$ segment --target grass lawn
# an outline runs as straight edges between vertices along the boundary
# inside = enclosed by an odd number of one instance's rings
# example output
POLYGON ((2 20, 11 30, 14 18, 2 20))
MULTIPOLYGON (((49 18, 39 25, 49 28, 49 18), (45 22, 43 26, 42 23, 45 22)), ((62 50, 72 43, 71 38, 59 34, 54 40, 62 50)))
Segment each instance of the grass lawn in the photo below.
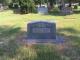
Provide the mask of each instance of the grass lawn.
POLYGON ((66 60, 74 60, 79 58, 77 57, 80 57, 80 32, 80 14, 75 14, 63 16, 53 15, 47 15, 31 14, 33 13, 29 14, 23 14, 25 15, 16 14, 12 14, 14 13, 10 10, 7 11, 1 12, 0 13, 0 41, 5 43, 3 44, 5 45, 1 45, 0 48, 0 60, 63 60, 61 59, 66 60), (45 46, 39 45, 40 46, 27 47, 27 48, 18 44, 17 45, 15 41, 19 40, 23 37, 26 36, 27 28, 27 23, 31 22, 32 21, 40 21, 38 20, 44 21, 42 20, 51 21, 53 22, 56 21, 57 29, 57 34, 58 34, 64 37, 66 41, 65 45, 66 44, 67 44, 69 48, 63 50, 63 51, 61 54, 58 50, 57 53, 55 49, 57 48, 53 48, 53 46, 51 43, 49 46, 45 46))

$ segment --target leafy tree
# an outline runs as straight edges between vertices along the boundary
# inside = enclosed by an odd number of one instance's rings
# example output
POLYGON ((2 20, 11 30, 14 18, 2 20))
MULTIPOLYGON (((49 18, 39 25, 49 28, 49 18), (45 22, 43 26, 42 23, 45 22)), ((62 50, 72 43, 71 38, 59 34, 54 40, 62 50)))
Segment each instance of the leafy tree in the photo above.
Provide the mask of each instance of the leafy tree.
POLYGON ((36 5, 40 5, 48 2, 46 1, 48 0, 34 0, 34 1, 36 5))
POLYGON ((7 5, 13 1, 11 0, 0 0, 0 3, 4 4, 2 5, 7 5))
POLYGON ((32 0, 18 0, 21 10, 22 11, 24 11, 24 13, 32 12, 35 8, 34 1, 32 0))

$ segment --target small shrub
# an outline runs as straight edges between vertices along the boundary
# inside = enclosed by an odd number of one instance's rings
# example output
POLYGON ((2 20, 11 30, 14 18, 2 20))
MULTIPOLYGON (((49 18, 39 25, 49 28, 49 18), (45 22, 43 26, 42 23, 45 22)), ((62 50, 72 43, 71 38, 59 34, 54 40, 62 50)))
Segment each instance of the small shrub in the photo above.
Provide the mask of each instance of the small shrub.
POLYGON ((74 9, 78 9, 78 6, 76 5, 75 4, 74 9))

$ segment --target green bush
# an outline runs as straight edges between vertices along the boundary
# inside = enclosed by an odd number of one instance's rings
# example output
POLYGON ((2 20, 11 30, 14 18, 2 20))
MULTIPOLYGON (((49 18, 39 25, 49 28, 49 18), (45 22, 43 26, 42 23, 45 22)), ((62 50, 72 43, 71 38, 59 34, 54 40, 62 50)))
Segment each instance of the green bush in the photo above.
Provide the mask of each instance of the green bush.
POLYGON ((76 5, 75 4, 74 9, 78 9, 78 6, 76 5))

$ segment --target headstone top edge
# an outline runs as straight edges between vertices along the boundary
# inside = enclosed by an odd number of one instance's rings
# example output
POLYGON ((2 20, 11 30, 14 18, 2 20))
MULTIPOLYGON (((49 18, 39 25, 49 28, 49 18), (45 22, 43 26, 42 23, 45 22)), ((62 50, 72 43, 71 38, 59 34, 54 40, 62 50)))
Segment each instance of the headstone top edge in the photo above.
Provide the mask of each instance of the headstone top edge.
POLYGON ((38 20, 40 21, 31 21, 27 23, 56 23, 56 21, 42 21, 38 20))

